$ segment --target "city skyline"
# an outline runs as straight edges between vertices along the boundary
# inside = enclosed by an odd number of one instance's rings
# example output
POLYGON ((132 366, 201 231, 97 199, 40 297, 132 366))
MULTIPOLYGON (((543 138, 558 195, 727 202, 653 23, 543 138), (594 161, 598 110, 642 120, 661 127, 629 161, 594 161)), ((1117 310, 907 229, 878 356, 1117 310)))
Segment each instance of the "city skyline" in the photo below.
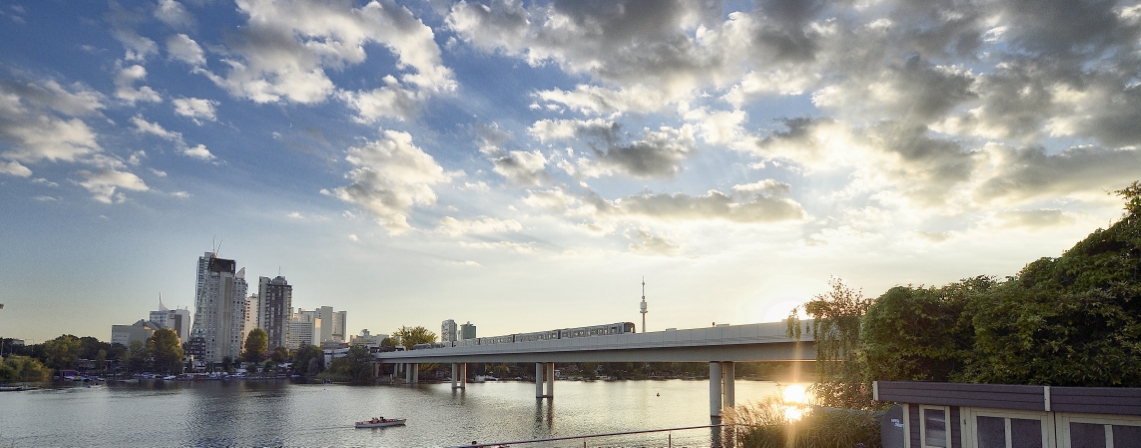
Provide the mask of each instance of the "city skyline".
POLYGON ((895 285, 939 285, 977 275, 1009 276, 1039 257, 1053 257, 1121 216, 1121 201, 1107 193, 1141 177, 1140 8, 1111 2, 999 2, 627 1, 597 2, 286 0, 132 0, 67 4, 16 0, 0 5, 0 299, 0 336, 42 341, 65 333, 109 339, 108 328, 147 317, 160 293, 168 307, 195 307, 195 257, 214 250, 254 278, 284 276, 293 286, 293 307, 332 305, 353 315, 344 336, 416 325, 434 330, 444 318, 473 322, 487 335, 642 320, 639 310, 644 275, 648 331, 779 320, 794 306, 826 291, 833 276, 873 298, 895 285))

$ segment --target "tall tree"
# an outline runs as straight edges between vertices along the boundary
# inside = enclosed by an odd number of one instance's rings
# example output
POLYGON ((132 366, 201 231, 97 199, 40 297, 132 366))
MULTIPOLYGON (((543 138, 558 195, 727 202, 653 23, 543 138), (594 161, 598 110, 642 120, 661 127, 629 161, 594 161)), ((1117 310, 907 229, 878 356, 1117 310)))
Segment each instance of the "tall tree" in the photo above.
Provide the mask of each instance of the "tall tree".
POLYGON ((422 326, 411 327, 404 326, 393 332, 391 337, 397 339, 401 345, 410 350, 416 344, 436 342, 437 338, 436 334, 422 326))
POLYGON ((375 358, 371 355, 368 347, 361 345, 350 348, 346 355, 340 358, 334 359, 329 369, 332 373, 345 376, 356 382, 366 382, 373 381, 375 374, 373 364, 375 358))
POLYGON ((286 347, 282 346, 277 346, 270 356, 271 360, 278 363, 284 363, 289 359, 290 355, 289 351, 286 347))
POLYGON ((268 334, 264 329, 256 328, 249 333, 245 342, 245 351, 243 354, 245 361, 252 362, 261 362, 264 358, 265 352, 268 348, 268 334))
POLYGON ((319 347, 312 345, 300 347, 294 355, 292 363, 294 371, 301 375, 310 376, 316 375, 325 369, 323 352, 319 347))
POLYGON ((135 373, 141 372, 147 369, 147 367, 151 360, 151 355, 150 344, 140 340, 130 341, 130 345, 124 356, 128 371, 135 373))
MULTIPOLYGON (((865 359, 861 341, 862 320, 872 302, 864 298, 860 291, 849 288, 839 278, 834 278, 831 282, 832 291, 818 295, 804 305, 804 312, 813 318, 811 330, 816 350, 816 368, 819 381, 812 386, 813 392, 820 404, 825 406, 855 409, 871 409, 874 405, 871 399, 871 382, 865 375, 865 359)), ((790 336, 800 337, 800 325, 797 307, 792 310, 788 322, 790 336)))
POLYGON ((82 343, 80 339, 72 335, 66 334, 51 340, 47 341, 43 344, 44 358, 48 367, 56 369, 73 369, 80 356, 82 349, 82 343))
POLYGON ((170 329, 160 329, 154 332, 149 342, 154 362, 155 369, 165 373, 181 373, 182 369, 182 360, 184 353, 177 333, 170 329))

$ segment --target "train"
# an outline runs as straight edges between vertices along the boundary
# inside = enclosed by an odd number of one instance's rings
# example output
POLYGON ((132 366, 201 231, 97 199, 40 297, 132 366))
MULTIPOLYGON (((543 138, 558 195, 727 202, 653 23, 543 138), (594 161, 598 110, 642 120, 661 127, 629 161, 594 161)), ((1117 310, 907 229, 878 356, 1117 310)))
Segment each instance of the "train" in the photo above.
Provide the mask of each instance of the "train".
POLYGON ((526 333, 468 339, 446 342, 438 342, 417 344, 412 347, 413 350, 498 344, 526 342, 559 339, 630 333, 635 333, 635 324, 630 322, 619 322, 619 323, 560 329, 526 333))

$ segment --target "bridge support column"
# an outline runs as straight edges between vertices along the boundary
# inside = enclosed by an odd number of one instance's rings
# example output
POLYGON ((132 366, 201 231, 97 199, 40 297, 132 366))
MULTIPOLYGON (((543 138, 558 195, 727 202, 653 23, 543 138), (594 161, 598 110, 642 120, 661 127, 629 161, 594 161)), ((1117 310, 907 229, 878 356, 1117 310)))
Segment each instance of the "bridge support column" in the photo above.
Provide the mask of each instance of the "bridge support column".
POLYGON ((546 395, 549 398, 553 398, 554 394, 555 374, 555 363, 549 363, 546 368, 547 379, 546 390, 547 390, 546 395))
POLYGON ((451 363, 450 375, 451 383, 451 389, 457 389, 457 377, 458 363, 451 363))
POLYGON ((710 413, 710 417, 720 417, 722 404, 722 376, 721 363, 715 361, 710 363, 709 385, 710 391, 709 395, 710 413))
POLYGON ((418 376, 419 364, 412 364, 410 369, 411 373, 412 383, 414 384, 418 384, 418 376))
POLYGON ((735 379, 735 366, 733 362, 722 362, 723 397, 723 407, 735 407, 735 387, 734 383, 735 379))
POLYGON ((467 369, 467 363, 460 363, 460 389, 466 389, 467 369))
POLYGON ((536 394, 536 398, 544 398, 544 381, 546 377, 545 372, 546 364, 542 363, 536 363, 535 366, 536 369, 535 374, 536 394))

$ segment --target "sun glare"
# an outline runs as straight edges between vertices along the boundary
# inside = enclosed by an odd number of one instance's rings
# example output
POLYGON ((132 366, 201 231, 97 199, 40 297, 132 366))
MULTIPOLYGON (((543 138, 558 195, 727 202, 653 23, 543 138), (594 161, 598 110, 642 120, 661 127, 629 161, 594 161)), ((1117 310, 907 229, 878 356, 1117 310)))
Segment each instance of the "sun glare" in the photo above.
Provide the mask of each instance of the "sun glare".
POLYGON ((791 385, 785 386, 782 392, 782 399, 787 404, 809 404, 807 388, 802 385, 793 384, 791 385))

